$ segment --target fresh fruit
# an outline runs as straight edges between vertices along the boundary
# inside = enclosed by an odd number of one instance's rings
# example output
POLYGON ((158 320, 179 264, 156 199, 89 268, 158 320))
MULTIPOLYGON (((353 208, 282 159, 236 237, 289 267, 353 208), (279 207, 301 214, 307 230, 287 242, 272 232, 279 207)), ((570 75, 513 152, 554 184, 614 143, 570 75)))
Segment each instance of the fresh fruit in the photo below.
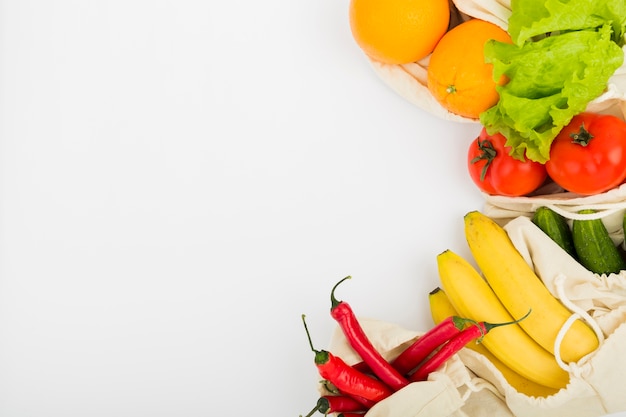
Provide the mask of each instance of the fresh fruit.
POLYGON ((535 224, 566 252, 576 260, 577 256, 573 241, 572 232, 565 218, 548 207, 544 206, 537 208, 531 220, 535 224))
POLYGON ((524 156, 534 161, 545 163, 549 158, 551 143, 561 129, 577 114, 585 110, 590 102, 605 93, 610 78, 624 62, 623 40, 613 40, 623 38, 624 12, 620 12, 626 4, 623 0, 610 0, 613 7, 604 1, 593 0, 573 1, 558 1, 534 0, 530 3, 524 0, 513 2, 508 28, 515 45, 491 41, 485 47, 485 56, 494 66, 494 77, 507 76, 509 81, 499 89, 500 99, 497 104, 480 115, 480 122, 487 127, 490 133, 499 132, 506 136, 516 156, 524 156), (611 9, 622 17, 617 20, 604 14, 611 9), (587 26, 583 21, 595 22, 587 26))
MULTIPOLYGON (((471 264, 459 255, 448 250, 438 255, 437 262, 441 284, 451 303, 461 316, 475 320, 510 321, 513 317, 502 304, 494 292, 471 264)), ((539 384, 556 389, 563 388, 568 383, 569 377, 565 371, 560 368, 554 356, 535 341, 521 328, 519 324, 499 328, 484 337, 482 344, 502 362, 519 374, 539 384)), ((527 311, 515 318, 523 318, 527 311)), ((533 312, 524 321, 530 319, 533 312)))
MULTIPOLYGON (((604 224, 601 219, 588 219, 586 220, 574 220, 572 226, 573 243, 579 256, 579 262, 593 273, 602 274, 619 273, 621 270, 626 269, 626 264, 619 251, 613 242, 604 224)), ((579 211, 579 214, 592 214, 596 211, 589 209, 579 211)))
POLYGON ((520 196, 529 194, 543 184, 547 177, 547 173, 544 165, 533 161, 516 159, 510 156, 510 148, 505 146, 506 138, 498 133, 491 135, 483 128, 478 137, 471 142, 468 152, 468 168, 471 178, 480 190, 493 195, 520 196))
MULTIPOLYGON (((519 324, 538 344, 553 354, 558 333, 572 314, 558 299, 554 297, 515 247, 504 229, 483 213, 473 210, 464 216, 466 239, 473 257, 489 285, 505 307, 513 317, 521 317, 531 308, 533 313, 519 324)), ((575 320, 564 335, 559 352, 560 356, 564 362, 576 362, 599 347, 599 342, 595 333, 587 324, 580 320, 575 320)))
MULTIPOLYGON (((542 397, 546 397, 557 392, 557 389, 544 386, 536 383, 514 371, 501 361, 480 343, 468 343, 466 347, 482 355, 487 359, 501 372, 503 376, 510 385, 519 392, 529 396, 542 397)), ((431 315, 435 324, 437 325, 448 317, 459 314, 454 308, 445 292, 442 289, 438 288, 431 292, 428 297, 431 315)))
POLYGON ((550 176, 558 185, 571 192, 586 195, 601 193, 621 184, 626 177, 626 122, 614 116, 584 112, 573 117, 569 124, 562 129, 552 143, 550 150, 550 158, 546 163, 546 168, 550 176))
POLYGON ((429 90, 437 101, 450 112, 469 118, 477 119, 481 113, 496 104, 500 98, 495 85, 502 85, 507 81, 506 77, 501 77, 495 82, 493 75, 493 66, 485 62, 484 51, 485 44, 490 40, 510 43, 511 39, 506 31, 494 24, 478 19, 472 19, 453 28, 444 35, 435 48, 430 58, 428 69, 427 84, 429 90))
POLYGON ((349 18, 352 35, 359 46, 368 56, 377 61, 388 64, 403 64, 418 61, 431 53, 448 28, 450 17, 450 8, 448 0, 351 0, 349 7, 349 18))

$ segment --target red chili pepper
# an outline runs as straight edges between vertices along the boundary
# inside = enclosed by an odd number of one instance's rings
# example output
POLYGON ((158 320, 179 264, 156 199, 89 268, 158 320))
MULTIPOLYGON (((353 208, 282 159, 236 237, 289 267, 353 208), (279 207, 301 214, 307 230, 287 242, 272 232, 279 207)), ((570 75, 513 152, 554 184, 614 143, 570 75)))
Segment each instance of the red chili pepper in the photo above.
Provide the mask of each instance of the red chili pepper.
POLYGON ((341 392, 351 396, 357 396, 372 401, 377 402, 391 395, 393 391, 381 381, 366 375, 356 370, 340 358, 325 350, 318 351, 313 346, 305 320, 304 314, 302 318, 312 351, 315 353, 315 363, 318 369, 320 376, 330 382, 341 392))
POLYGON ((356 395, 352 395, 351 397, 362 405, 364 409, 368 410, 369 408, 373 407, 376 403, 376 402, 356 395))
POLYGON ((452 338, 466 328, 468 323, 475 324, 474 320, 464 318, 456 316, 450 316, 429 330, 417 339, 397 357, 391 362, 392 366, 402 374, 407 374, 417 367, 424 360, 438 347, 452 338))
POLYGON ((371 374, 372 372, 370 368, 365 362, 362 361, 352 365, 352 367, 359 371, 360 372, 367 374, 371 374))
POLYGON ((504 323, 498 323, 494 324, 486 322, 477 322, 473 325, 465 329, 453 337, 441 347, 438 351, 419 367, 414 373, 410 375, 409 379, 413 382, 426 380, 429 374, 437 369, 442 365, 451 357, 469 343, 475 340, 478 344, 486 334, 494 328, 517 323, 527 317, 530 313, 530 310, 525 316, 518 320, 504 323))
POLYGON ((376 350, 362 328, 349 304, 342 301, 338 301, 335 297, 334 292, 338 285, 347 279, 351 278, 349 275, 337 283, 333 288, 331 292, 331 315, 338 323, 350 345, 369 367, 378 378, 394 390, 398 390, 409 384, 408 380, 404 377, 376 350))
POLYGON ((348 412, 346 413, 340 413, 335 417, 362 417, 366 414, 364 413, 352 412, 348 412))
MULTIPOLYGON (((331 394, 336 396, 343 395, 347 395, 344 393, 339 391, 330 381, 326 380, 322 380, 321 382, 325 390, 331 394)), ((373 407, 377 402, 370 400, 364 398, 357 395, 351 395, 349 396, 358 402, 366 409, 373 407)))
POLYGON ((342 395, 326 395, 319 398, 316 407, 311 410, 305 417, 310 417, 317 411, 325 415, 330 413, 362 411, 368 411, 360 402, 351 397, 342 395))

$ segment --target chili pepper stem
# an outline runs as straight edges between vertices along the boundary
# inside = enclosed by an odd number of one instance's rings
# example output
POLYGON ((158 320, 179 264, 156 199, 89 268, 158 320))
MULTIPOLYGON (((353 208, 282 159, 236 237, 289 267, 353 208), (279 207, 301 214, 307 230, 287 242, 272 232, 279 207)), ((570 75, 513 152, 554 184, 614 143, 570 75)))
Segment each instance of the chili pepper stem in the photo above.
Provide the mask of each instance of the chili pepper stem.
POLYGON ((346 363, 339 357, 325 350, 316 350, 313 346, 304 315, 302 315, 304 325, 311 348, 315 354, 315 363, 322 378, 331 381, 338 390, 348 395, 361 397, 369 401, 377 402, 391 395, 394 392, 388 386, 378 379, 365 375, 346 363))
POLYGON ((468 324, 476 325, 478 321, 471 319, 458 316, 454 315, 456 316, 452 316, 452 320, 455 327, 459 330, 463 330, 466 326, 468 324))
MULTIPOLYGON (((318 401, 315 407, 305 416, 304 417, 310 417, 317 411, 319 411, 325 415, 327 415, 329 411, 328 401, 324 401, 323 397, 318 400, 318 401)), ((303 417, 304 416, 300 415, 299 417, 303 417)))
POLYGON ((408 385, 408 380, 383 357, 376 349, 366 334, 349 304, 343 301, 337 300, 334 293, 338 285, 351 277, 349 276, 336 283, 331 292, 331 315, 338 323, 349 344, 354 350, 370 368, 374 375, 376 375, 381 381, 394 390, 398 390, 408 385))
MULTIPOLYGON (((318 403, 315 408, 314 408, 305 416, 304 417, 310 417, 317 411, 321 408, 319 403, 318 403)), ((299 417, 303 417, 302 415, 299 415, 299 417)))
POLYGON ((519 319, 507 322, 498 323, 494 323, 484 322, 482 323, 484 327, 485 331, 484 332, 480 326, 478 326, 481 331, 482 335, 477 339, 476 343, 480 343, 486 334, 492 330, 492 329, 497 327, 509 325, 516 324, 520 322, 529 316, 532 311, 532 307, 524 316, 519 319))
POLYGON ((339 393, 339 391, 330 381, 326 380, 321 380, 320 383, 326 391, 327 391, 332 394, 338 395, 339 393))
POLYGON ((306 315, 304 314, 301 315, 302 319, 305 330, 307 337, 311 350, 315 353, 319 352, 314 348, 311 337, 306 321, 306 315))
POLYGON ((346 276, 346 277, 342 279, 333 286, 330 297, 331 297, 331 310, 337 306, 340 302, 341 301, 337 300, 334 294, 337 287, 343 282, 348 279, 349 279, 353 278, 350 276, 346 276))
POLYGON ((471 326, 465 329, 456 335, 446 343, 412 374, 408 377, 412 382, 425 380, 430 373, 434 371, 452 356, 465 346, 473 339, 479 344, 486 334, 496 327, 514 324, 518 323, 529 315, 532 311, 531 308, 525 316, 517 320, 507 322, 499 323, 478 322, 475 326, 471 326))
POLYGON ((427 358, 435 349, 466 328, 478 324, 475 320, 454 315, 448 317, 419 337, 408 347, 390 363, 403 375, 408 374, 427 358))
POLYGON ((321 364, 327 362, 329 359, 329 355, 327 351, 320 350, 316 350, 313 345, 311 337, 305 318, 305 314, 302 314, 302 319, 309 344, 312 350, 315 354, 315 364, 321 364))

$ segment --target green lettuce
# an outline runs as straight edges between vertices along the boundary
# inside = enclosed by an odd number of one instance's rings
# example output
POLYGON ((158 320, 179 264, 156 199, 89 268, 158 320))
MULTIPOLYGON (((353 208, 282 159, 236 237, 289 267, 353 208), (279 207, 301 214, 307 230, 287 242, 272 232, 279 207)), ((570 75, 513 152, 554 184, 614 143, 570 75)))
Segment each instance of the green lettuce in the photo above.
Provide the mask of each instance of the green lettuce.
MULTIPOLYGON (((607 86, 607 81, 624 60, 624 52, 614 40, 614 30, 610 21, 597 29, 568 31, 519 44, 509 44, 490 40, 485 47, 485 60, 493 65, 494 80, 498 80, 504 74, 510 81, 497 89, 501 97, 497 104, 480 115, 480 120, 490 134, 500 132, 507 138, 507 145, 512 147, 511 155, 519 159, 528 159, 544 163, 549 159, 550 145, 560 130, 577 114, 585 110, 589 102, 601 95, 607 86)), ((521 24, 523 19, 511 17, 511 23, 521 24)), ((535 4, 538 0, 528 0, 535 4)))
POLYGON ((626 25, 626 1, 622 0, 511 0, 512 13, 508 22, 509 26, 508 30, 514 42, 519 46, 530 39, 564 31, 581 30, 593 30, 610 23, 613 31, 611 39, 622 46, 624 39, 624 33, 626 25))

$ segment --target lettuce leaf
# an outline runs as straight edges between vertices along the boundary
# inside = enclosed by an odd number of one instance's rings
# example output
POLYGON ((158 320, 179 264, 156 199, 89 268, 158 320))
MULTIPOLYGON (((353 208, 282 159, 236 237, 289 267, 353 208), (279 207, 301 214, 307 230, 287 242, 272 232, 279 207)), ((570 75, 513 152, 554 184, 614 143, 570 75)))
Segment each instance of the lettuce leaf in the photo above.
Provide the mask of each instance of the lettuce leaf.
POLYGON ((502 133, 507 139, 507 145, 512 147, 511 155, 522 160, 526 158, 543 163, 549 159, 550 145, 560 130, 577 114, 585 110, 588 103, 602 94, 606 87, 607 81, 624 60, 624 52, 612 39, 613 29, 612 24, 606 24, 598 30, 581 30, 565 32, 555 36, 549 36, 519 45, 490 41, 485 45, 485 57, 487 62, 492 63, 494 80, 499 80, 502 74, 509 78, 509 82, 497 88, 501 98, 496 105, 481 114, 480 121, 489 133, 502 133))
POLYGON ((612 40, 623 46, 626 27, 626 1, 622 0, 511 0, 512 13, 509 20, 509 33, 516 44, 521 45, 530 39, 564 31, 597 29, 607 24, 611 24, 613 32, 612 40))

